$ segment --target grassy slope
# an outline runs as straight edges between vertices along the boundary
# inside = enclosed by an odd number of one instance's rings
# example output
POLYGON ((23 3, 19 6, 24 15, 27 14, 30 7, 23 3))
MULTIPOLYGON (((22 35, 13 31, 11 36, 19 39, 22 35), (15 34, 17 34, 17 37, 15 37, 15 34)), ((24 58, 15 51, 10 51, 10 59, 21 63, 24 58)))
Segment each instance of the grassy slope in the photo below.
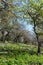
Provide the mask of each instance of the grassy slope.
POLYGON ((43 65, 43 60, 43 55, 41 55, 37 56, 36 54, 37 48, 36 47, 32 45, 30 46, 31 45, 22 44, 18 43, 20 44, 7 43, 3 44, 4 43, 0 43, 0 53, 2 51, 6 52, 5 51, 9 52, 6 54, 0 54, 0 65, 31 65, 31 63, 35 63, 35 64, 40 62, 41 64, 42 62, 42 65, 43 65))

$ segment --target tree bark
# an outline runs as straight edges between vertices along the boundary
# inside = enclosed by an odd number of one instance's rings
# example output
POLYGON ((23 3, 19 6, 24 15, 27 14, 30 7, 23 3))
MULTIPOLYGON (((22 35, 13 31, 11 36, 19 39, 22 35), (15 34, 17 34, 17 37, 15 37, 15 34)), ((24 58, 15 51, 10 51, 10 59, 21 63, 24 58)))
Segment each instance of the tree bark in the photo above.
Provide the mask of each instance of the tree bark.
POLYGON ((35 30, 36 25, 35 24, 35 20, 34 22, 34 30, 36 37, 38 44, 37 54, 41 53, 40 52, 40 48, 41 44, 39 41, 39 37, 37 33, 36 32, 36 28, 35 30))
POLYGON ((34 23, 34 30, 36 37, 38 43, 38 47, 37 54, 41 53, 40 52, 40 47, 41 43, 39 41, 39 37, 37 33, 36 32, 36 28, 35 30, 36 26, 36 19, 38 19, 39 12, 37 15, 36 13, 36 17, 32 17, 31 12, 28 12, 29 16, 30 16, 34 23))
POLYGON ((4 32, 2 30, 2 36, 1 40, 2 40, 4 44, 5 42, 4 32))

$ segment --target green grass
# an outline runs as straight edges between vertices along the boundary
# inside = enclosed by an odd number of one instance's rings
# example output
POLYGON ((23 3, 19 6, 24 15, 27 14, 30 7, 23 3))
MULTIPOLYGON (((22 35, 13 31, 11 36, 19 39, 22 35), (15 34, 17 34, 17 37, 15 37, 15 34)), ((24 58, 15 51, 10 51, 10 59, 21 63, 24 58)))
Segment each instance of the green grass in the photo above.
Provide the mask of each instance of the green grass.
POLYGON ((36 54, 37 48, 33 45, 29 45, 18 43, 20 44, 14 43, 16 44, 12 43, 0 43, 0 51, 5 51, 3 52, 7 51, 9 53, 5 54, 0 54, 0 65, 32 65, 30 64, 40 65, 37 63, 41 63, 41 65, 43 65, 43 55, 41 54, 37 56, 36 54))

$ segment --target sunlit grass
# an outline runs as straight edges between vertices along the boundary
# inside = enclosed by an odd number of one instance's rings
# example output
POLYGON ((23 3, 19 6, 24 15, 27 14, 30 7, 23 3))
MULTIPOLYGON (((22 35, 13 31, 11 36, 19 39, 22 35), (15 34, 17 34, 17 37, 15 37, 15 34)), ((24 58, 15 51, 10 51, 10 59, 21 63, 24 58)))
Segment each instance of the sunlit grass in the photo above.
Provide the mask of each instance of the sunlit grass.
POLYGON ((0 43, 0 51, 5 51, 6 49, 8 53, 6 54, 0 54, 0 65, 31 65, 33 63, 38 65, 38 63, 41 63, 43 65, 43 55, 40 54, 39 56, 36 55, 37 47, 36 47, 33 45, 29 45, 18 43, 19 44, 15 43, 10 43, 6 42, 8 43, 0 43))

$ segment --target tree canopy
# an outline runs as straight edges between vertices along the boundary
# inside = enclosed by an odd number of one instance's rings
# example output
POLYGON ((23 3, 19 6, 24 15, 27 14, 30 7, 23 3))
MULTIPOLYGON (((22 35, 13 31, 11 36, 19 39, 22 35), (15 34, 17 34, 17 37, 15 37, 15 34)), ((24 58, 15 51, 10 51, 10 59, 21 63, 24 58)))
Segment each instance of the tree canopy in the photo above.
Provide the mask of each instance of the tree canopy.
MULTIPOLYGON (((38 44, 38 50, 40 47, 39 40, 39 36, 42 35, 43 35, 43 0, 21 0, 23 1, 19 0, 18 1, 16 0, 0 0, 0 29, 2 32, 2 36, 3 34, 2 38, 2 40, 4 36, 4 32, 6 29, 9 35, 9 31, 13 28, 15 31, 14 27, 15 25, 14 25, 16 21, 17 23, 18 19, 20 23, 20 19, 21 21, 23 18, 23 22, 27 21, 25 22, 29 23, 30 22, 33 26, 34 33, 35 33, 38 44)), ((16 25, 17 29, 16 27, 16 29, 19 31, 18 29, 20 26, 16 25)), ((16 32, 17 32, 17 31, 16 30, 16 32)))

